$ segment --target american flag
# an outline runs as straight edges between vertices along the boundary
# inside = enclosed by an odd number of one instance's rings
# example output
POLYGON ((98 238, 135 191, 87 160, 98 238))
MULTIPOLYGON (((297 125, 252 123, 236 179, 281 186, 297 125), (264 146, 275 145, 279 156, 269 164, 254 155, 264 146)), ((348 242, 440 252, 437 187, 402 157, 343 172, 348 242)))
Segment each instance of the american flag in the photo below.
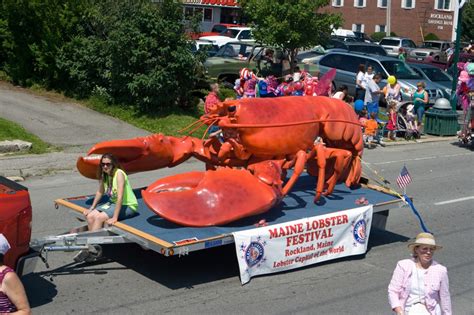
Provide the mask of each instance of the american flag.
POLYGON ((400 188, 404 188, 409 185, 412 181, 412 179, 406 167, 407 166, 404 166, 401 171, 398 177, 397 178, 397 184, 400 188))

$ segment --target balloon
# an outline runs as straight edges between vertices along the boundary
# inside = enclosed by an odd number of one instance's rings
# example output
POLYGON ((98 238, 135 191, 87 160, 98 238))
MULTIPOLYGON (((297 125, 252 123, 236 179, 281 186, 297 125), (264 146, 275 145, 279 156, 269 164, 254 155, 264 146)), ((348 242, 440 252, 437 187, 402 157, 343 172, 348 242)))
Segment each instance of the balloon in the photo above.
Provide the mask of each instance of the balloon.
POLYGON ((388 77, 387 82, 390 84, 395 84, 397 80, 396 81, 396 77, 391 75, 391 76, 388 77))
POLYGON ((354 104, 354 109, 356 112, 360 112, 363 109, 364 105, 364 101, 363 101, 359 99, 360 100, 356 100, 354 104))

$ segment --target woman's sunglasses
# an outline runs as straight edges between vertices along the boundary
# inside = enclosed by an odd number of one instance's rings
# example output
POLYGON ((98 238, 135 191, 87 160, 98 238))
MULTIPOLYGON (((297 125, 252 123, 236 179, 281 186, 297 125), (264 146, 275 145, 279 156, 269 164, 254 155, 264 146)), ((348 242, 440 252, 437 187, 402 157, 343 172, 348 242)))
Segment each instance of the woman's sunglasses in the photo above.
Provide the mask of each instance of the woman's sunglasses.
POLYGON ((101 166, 104 167, 105 166, 109 167, 112 166, 112 163, 105 163, 101 162, 101 166))

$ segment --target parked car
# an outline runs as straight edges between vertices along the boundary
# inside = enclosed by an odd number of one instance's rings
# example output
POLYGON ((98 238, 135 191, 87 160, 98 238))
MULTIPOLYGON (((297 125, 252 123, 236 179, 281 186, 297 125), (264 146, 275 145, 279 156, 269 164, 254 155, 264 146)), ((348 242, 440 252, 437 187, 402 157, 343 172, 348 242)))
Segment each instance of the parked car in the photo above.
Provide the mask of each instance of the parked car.
POLYGON ((356 37, 357 41, 363 42, 372 43, 374 42, 372 38, 365 33, 363 32, 354 31, 355 39, 356 37))
POLYGON ((230 27, 237 27, 242 26, 238 24, 234 24, 218 23, 220 24, 215 24, 212 28, 210 32, 192 33, 194 32, 189 33, 191 39, 199 39, 200 37, 207 36, 214 36, 218 35, 223 32, 224 32, 230 27))
POLYGON ((220 47, 230 42, 238 40, 239 41, 243 41, 254 42, 254 39, 252 38, 251 29, 248 27, 230 27, 223 32, 218 35, 214 36, 205 36, 198 38, 201 40, 205 40, 210 41, 214 44, 220 47))
POLYGON ((434 60, 437 61, 447 63, 447 55, 446 50, 450 47, 451 43, 448 41, 444 41, 434 40, 432 41, 425 41, 421 47, 411 50, 408 55, 408 59, 412 59, 420 61, 424 60, 431 54, 434 60))
MULTIPOLYGON (((335 89, 342 85, 347 85, 349 89, 349 94, 355 95, 355 80, 359 65, 363 63, 366 67, 370 65, 374 68, 374 73, 380 73, 382 77, 381 88, 387 84, 387 79, 389 75, 395 75, 402 88, 402 97, 406 100, 411 99, 411 92, 415 92, 417 82, 424 80, 422 76, 414 71, 409 65, 402 61, 388 56, 380 56, 356 53, 344 52, 332 52, 323 56, 316 62, 322 75, 333 68, 337 69, 336 76, 333 82, 335 89)), ((426 90, 429 96, 429 104, 433 104, 436 99, 442 96, 442 91, 428 81, 426 84, 426 90)))
POLYGON ((262 54, 265 48, 263 45, 246 42, 233 41, 226 44, 220 48, 218 52, 214 56, 207 59, 204 64, 206 74, 212 78, 232 84, 239 76, 240 69, 245 68, 255 71, 257 70, 256 56, 262 54))
MULTIPOLYGON (((269 46, 248 42, 236 41, 230 42, 220 48, 214 57, 207 58, 204 63, 204 67, 207 75, 212 78, 229 85, 234 84, 235 80, 239 77, 239 73, 242 68, 248 68, 260 77, 270 74, 280 77, 283 75, 281 60, 285 59, 284 53, 280 50, 269 46), (264 52, 269 49, 274 50, 274 63, 269 64, 263 60, 264 52)), ((307 65, 299 64, 300 68, 305 70, 314 75, 319 70, 317 66, 313 65, 307 65)))
POLYGON ((380 45, 384 47, 387 52, 389 56, 398 56, 401 51, 407 51, 407 55, 413 49, 417 47, 415 43, 410 39, 409 38, 395 37, 384 37, 379 43, 380 45))
POLYGON ((211 42, 209 41, 200 40, 196 40, 192 42, 192 44, 191 49, 193 53, 197 53, 197 51, 204 50, 205 50, 208 56, 211 57, 215 55, 219 49, 219 47, 211 42))
POLYGON ((330 39, 327 44, 321 46, 317 46, 310 51, 299 53, 297 59, 303 63, 310 63, 317 57, 326 53, 334 51, 339 51, 356 52, 376 55, 387 56, 387 53, 383 47, 377 44, 361 42, 342 42, 338 40, 330 39))
POLYGON ((450 99, 451 95, 453 78, 448 74, 444 71, 438 67, 427 64, 417 63, 409 63, 412 69, 423 77, 424 81, 430 81, 441 90, 444 98, 450 99))

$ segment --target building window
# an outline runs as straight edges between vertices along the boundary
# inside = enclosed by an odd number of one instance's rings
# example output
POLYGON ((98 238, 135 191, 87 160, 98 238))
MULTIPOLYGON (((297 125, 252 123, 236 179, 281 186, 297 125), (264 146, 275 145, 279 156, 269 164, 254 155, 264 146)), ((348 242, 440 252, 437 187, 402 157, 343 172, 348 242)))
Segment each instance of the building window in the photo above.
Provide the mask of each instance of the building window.
POLYGON ((203 21, 209 22, 212 21, 212 9, 210 8, 204 8, 206 9, 201 8, 185 7, 184 10, 184 15, 186 20, 190 20, 192 16, 197 15, 197 14, 201 15, 203 21))
POLYGON ((364 32, 365 27, 364 24, 352 24, 352 31, 363 32, 364 32))
POLYGON ((415 8, 415 0, 402 0, 401 5, 402 8, 407 9, 411 9, 415 8))
POLYGON ((340 7, 344 6, 344 0, 332 0, 332 6, 336 7, 340 7))
POLYGON ((387 8, 387 1, 389 0, 378 0, 377 3, 377 7, 382 8, 387 8))
POLYGON ((452 3, 452 1, 450 0, 436 0, 435 3, 435 9, 440 10, 445 10, 449 11, 453 10, 452 3))
POLYGON ((211 22, 213 20, 212 17, 213 10, 209 8, 205 8, 204 11, 203 17, 203 21, 211 22))
POLYGON ((386 26, 384 25, 376 25, 375 28, 375 32, 384 32, 385 34, 386 30, 386 26))
POLYGON ((358 7, 361 8, 366 6, 366 0, 354 0, 354 7, 358 7))

